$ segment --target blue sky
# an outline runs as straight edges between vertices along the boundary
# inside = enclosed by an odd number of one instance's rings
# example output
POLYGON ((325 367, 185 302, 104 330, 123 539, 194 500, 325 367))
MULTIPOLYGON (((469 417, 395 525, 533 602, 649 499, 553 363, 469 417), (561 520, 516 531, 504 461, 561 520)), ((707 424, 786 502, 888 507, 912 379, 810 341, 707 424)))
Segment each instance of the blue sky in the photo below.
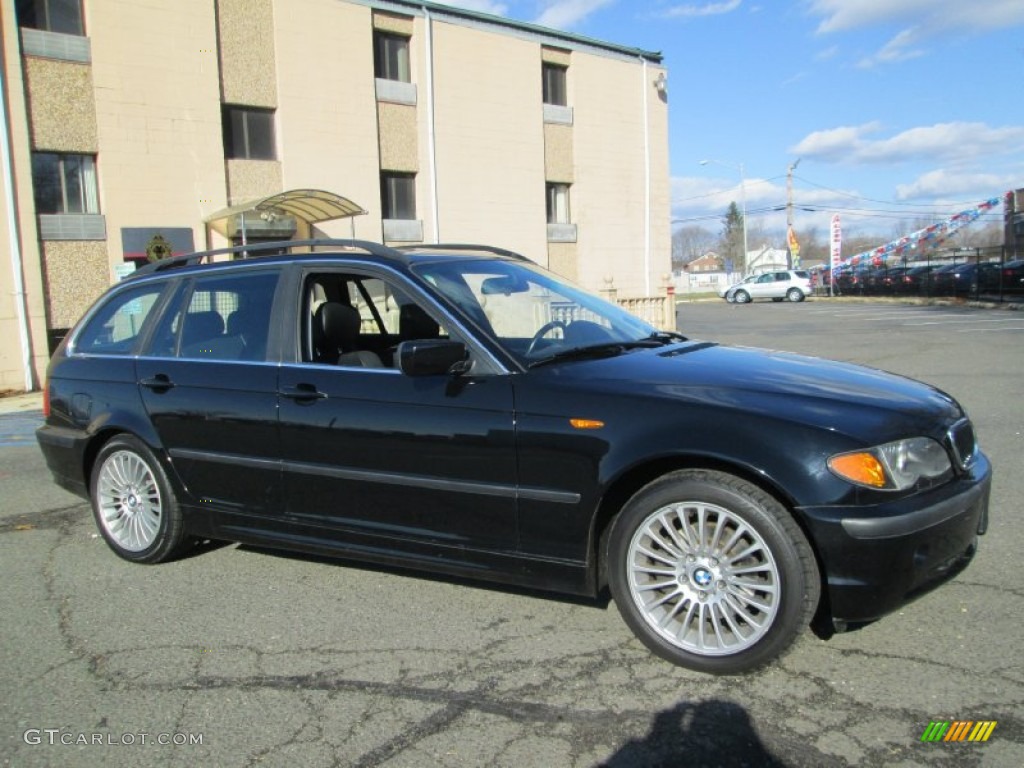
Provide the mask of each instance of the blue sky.
MULTIPOLYGON (((750 230, 783 230, 784 214, 769 210, 785 204, 787 166, 799 159, 793 182, 797 229, 815 226, 825 239, 831 214, 841 214, 845 232, 889 238, 923 223, 940 220, 1024 183, 1024 0, 646 0, 452 0, 449 4, 662 53, 669 78, 672 215, 678 226, 700 225, 717 232, 729 201, 739 202, 740 164, 743 168, 750 230)), ((1001 204, 986 220, 1001 219, 1001 204)))

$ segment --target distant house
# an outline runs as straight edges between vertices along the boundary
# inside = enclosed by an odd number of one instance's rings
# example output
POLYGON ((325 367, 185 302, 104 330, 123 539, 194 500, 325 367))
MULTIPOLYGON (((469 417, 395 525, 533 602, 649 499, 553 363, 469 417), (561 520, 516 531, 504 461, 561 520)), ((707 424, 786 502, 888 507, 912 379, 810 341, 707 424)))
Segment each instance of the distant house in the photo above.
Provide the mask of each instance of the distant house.
POLYGON ((714 252, 709 252, 689 263, 683 268, 688 272, 692 274, 697 273, 720 272, 724 271, 723 259, 714 252))
POLYGON ((787 257, 789 253, 784 249, 779 249, 764 245, 760 249, 748 251, 747 258, 747 274, 755 274, 788 269, 789 265, 787 257))

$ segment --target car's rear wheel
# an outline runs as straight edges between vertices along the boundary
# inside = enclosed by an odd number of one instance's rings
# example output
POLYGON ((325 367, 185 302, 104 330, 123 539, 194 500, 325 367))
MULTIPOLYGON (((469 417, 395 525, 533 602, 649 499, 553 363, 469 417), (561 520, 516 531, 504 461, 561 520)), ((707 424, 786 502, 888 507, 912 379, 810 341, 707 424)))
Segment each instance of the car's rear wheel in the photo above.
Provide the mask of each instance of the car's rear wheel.
POLYGON ((141 441, 131 435, 119 435, 106 443, 99 452, 92 473, 91 496, 94 515, 100 532, 113 551, 124 559, 142 563, 157 563, 171 558, 180 550, 184 539, 184 528, 181 512, 165 473, 150 449, 141 441))
POLYGON ((808 624, 821 594, 816 561, 805 536, 785 508, 769 494, 737 477, 716 471, 686 470, 666 475, 643 488, 628 502, 614 522, 608 537, 607 562, 610 589, 625 621, 651 650, 673 663, 703 672, 733 674, 761 667, 784 653, 808 624))
POLYGON ((794 303, 798 302, 803 301, 805 297, 802 291, 797 288, 792 288, 788 290, 786 297, 789 301, 794 303))
POLYGON ((750 295, 746 291, 742 290, 735 291, 734 299, 736 303, 744 304, 750 302, 750 295))

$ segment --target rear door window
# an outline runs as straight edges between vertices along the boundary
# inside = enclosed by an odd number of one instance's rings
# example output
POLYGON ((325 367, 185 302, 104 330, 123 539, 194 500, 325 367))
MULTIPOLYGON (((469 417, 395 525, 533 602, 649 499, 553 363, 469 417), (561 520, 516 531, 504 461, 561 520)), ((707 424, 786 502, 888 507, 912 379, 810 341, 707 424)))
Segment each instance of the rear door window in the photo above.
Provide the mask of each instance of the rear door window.
POLYGON ((270 316, 279 273, 270 271, 205 277, 197 279, 184 305, 167 314, 156 333, 151 354, 157 357, 178 357, 194 359, 236 361, 260 361, 265 358, 270 329, 270 316))

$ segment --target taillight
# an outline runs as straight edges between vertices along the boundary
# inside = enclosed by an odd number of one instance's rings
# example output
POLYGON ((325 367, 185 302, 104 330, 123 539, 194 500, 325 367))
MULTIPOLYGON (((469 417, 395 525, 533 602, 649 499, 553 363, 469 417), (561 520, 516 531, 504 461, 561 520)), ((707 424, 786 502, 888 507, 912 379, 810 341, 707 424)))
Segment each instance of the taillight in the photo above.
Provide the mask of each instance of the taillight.
POLYGON ((49 384, 47 380, 44 386, 42 396, 42 409, 44 418, 49 418, 50 414, 50 395, 49 384))

